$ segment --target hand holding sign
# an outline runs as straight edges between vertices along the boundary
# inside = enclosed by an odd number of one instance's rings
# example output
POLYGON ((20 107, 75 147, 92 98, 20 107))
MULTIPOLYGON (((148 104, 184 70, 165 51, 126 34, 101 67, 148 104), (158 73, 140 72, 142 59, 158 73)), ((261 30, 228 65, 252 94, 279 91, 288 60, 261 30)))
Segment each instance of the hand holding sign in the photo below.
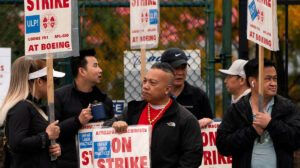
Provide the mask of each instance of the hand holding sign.
POLYGON ((55 120, 57 121, 51 123, 46 129, 46 133, 48 134, 49 140, 54 140, 58 138, 60 133, 60 127, 57 126, 58 122, 58 120, 55 120))
POLYGON ((114 122, 112 126, 118 134, 119 134, 123 133, 127 131, 128 125, 126 122, 122 121, 116 121, 118 122, 114 122))
POLYGON ((265 129, 269 123, 271 119, 271 116, 264 110, 265 111, 256 113, 256 116, 253 122, 253 124, 258 126, 263 129, 265 129))

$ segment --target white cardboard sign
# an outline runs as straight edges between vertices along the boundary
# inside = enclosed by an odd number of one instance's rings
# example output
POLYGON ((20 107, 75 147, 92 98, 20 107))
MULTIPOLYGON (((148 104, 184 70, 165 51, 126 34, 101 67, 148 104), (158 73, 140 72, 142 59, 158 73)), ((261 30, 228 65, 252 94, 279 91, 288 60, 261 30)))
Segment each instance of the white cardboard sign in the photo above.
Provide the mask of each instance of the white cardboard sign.
POLYGON ((32 55, 50 53, 63 52, 68 51, 72 51, 71 30, 71 0, 24 0, 25 20, 25 55, 32 55))
POLYGON ((219 127, 220 123, 221 122, 212 122, 214 123, 210 124, 203 129, 201 129, 202 136, 203 142, 203 154, 202 163, 200 167, 201 168, 230 168, 232 167, 231 162, 232 164, 232 158, 230 157, 226 157, 219 154, 217 150, 216 145, 217 128, 219 127))
POLYGON ((130 39, 131 49, 138 49, 143 48, 147 49, 154 48, 158 46, 159 36, 159 0, 130 0, 130 39))
POLYGON ((130 167, 146 167, 150 168, 150 148, 151 130, 150 126, 129 126, 127 132, 122 134, 117 134, 113 128, 101 128, 103 123, 90 123, 84 126, 79 130, 78 135, 79 152, 80 164, 80 168, 107 168, 130 167))
POLYGON ((115 132, 113 128, 99 129, 93 129, 93 148, 94 168, 106 168, 135 167, 146 167, 150 168, 150 146, 151 130, 150 126, 143 125, 145 126, 129 126, 126 133, 118 134, 115 132))
POLYGON ((0 92, 0 106, 1 108, 4 99, 6 95, 9 88, 10 81, 11 69, 11 49, 9 48, 0 48, 0 92))
POLYGON ((93 168, 93 157, 92 150, 93 138, 92 134, 94 129, 97 128, 101 128, 103 124, 103 122, 98 122, 94 123, 89 123, 81 127, 81 128, 78 132, 78 136, 79 152, 80 168, 93 168))
POLYGON ((277 4, 276 0, 248 0, 247 15, 247 39, 252 41, 270 50, 275 51, 279 50, 278 37, 277 11, 277 4))

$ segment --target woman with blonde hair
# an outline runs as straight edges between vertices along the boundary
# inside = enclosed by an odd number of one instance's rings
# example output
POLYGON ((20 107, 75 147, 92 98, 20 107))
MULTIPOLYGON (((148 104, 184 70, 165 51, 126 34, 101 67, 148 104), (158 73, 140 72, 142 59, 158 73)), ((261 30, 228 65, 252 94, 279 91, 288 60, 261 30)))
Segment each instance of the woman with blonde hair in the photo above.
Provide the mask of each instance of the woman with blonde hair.
MULTIPOLYGON (((60 144, 50 145, 50 140, 54 140, 59 137, 60 129, 57 125, 58 121, 49 124, 47 115, 45 112, 46 110, 42 107, 41 100, 47 98, 47 81, 46 76, 47 74, 45 62, 41 60, 29 58, 22 56, 17 59, 12 65, 10 86, 8 92, 0 109, 0 126, 5 125, 5 135, 7 139, 6 161, 5 166, 11 168, 50 168, 54 163, 50 161, 50 154, 54 156, 61 156, 61 149, 59 145, 60 144)), ((63 77, 65 73, 54 71, 53 76, 59 77, 63 77)))

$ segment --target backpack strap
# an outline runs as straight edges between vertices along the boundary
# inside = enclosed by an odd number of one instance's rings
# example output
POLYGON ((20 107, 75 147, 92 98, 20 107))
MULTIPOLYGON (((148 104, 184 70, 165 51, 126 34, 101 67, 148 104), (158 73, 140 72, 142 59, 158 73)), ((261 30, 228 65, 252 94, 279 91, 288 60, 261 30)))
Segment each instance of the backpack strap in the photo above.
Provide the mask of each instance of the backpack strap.
POLYGON ((33 105, 33 106, 45 120, 48 121, 48 116, 44 113, 42 109, 35 104, 35 103, 31 101, 26 99, 25 101, 33 105))

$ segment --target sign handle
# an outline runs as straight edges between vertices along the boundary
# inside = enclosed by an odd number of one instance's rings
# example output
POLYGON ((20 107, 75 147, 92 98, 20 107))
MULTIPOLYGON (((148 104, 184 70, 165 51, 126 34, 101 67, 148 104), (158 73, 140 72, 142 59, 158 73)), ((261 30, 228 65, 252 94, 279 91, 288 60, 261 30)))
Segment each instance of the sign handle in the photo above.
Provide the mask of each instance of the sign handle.
MULTIPOLYGON (((264 49, 263 47, 259 45, 259 74, 258 78, 259 83, 258 88, 258 112, 262 112, 263 114, 263 92, 264 76, 264 71, 263 73, 264 67, 264 49)), ((263 139, 261 135, 258 140, 258 142, 263 143, 262 140, 263 139)))
MULTIPOLYGON (((48 108, 49 122, 51 123, 55 121, 54 104, 54 91, 53 74, 53 53, 47 53, 46 56, 47 74, 47 94, 48 108)), ((51 156, 51 161, 53 161, 57 159, 57 157, 52 155, 51 156)), ((55 140, 51 140, 51 145, 57 144, 55 140)))
POLYGON ((263 73, 264 67, 264 49, 263 47, 259 45, 259 80, 258 78, 259 83, 258 94, 259 92, 258 106, 258 110, 259 112, 263 112, 263 92, 264 76, 264 71, 263 73))
POLYGON ((143 83, 144 77, 146 73, 146 50, 144 45, 142 48, 141 46, 141 83, 143 83))

